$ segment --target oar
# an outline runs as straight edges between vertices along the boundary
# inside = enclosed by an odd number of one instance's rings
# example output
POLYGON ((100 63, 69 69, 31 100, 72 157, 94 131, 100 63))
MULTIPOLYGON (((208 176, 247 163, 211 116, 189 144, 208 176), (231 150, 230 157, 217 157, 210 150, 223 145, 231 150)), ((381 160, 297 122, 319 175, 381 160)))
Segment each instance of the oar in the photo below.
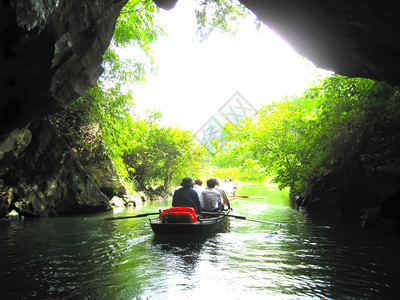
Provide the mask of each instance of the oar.
POLYGON ((158 215, 161 213, 159 212, 155 212, 153 213, 140 214, 133 216, 129 216, 113 217, 106 218, 103 220, 116 220, 121 219, 136 218, 145 217, 151 215, 158 215))
MULTIPOLYGON (((229 217, 231 217, 244 220, 250 221, 263 223, 275 225, 280 226, 285 224, 274 222, 267 221, 261 220, 251 219, 244 216, 235 215, 229 214, 224 214, 224 216, 229 217)), ((207 214, 216 215, 223 215, 217 212, 207 212, 207 214)))
POLYGON ((251 219, 243 216, 235 215, 228 215, 230 214, 226 215, 227 216, 239 219, 243 219, 244 220, 256 222, 270 224, 279 226, 284 225, 285 225, 285 224, 274 222, 267 221, 261 220, 251 219))
POLYGON ((267 196, 250 196, 244 195, 241 195, 237 196, 227 196, 229 197, 244 198, 263 198, 267 199, 269 197, 267 196))

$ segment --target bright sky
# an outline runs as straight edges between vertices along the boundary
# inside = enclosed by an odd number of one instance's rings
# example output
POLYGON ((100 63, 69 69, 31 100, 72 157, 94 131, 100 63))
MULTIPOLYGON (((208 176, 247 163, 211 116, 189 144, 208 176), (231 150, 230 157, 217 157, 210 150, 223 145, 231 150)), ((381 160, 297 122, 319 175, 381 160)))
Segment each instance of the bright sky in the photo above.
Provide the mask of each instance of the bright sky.
POLYGON ((134 101, 138 112, 143 113, 148 109, 158 108, 163 114, 162 124, 168 126, 177 126, 181 128, 196 131, 237 91, 257 109, 273 100, 281 99, 284 95, 300 94, 307 88, 314 77, 317 70, 313 64, 296 54, 289 45, 273 33, 268 27, 263 26, 257 31, 252 13, 240 26, 238 34, 235 38, 220 33, 212 34, 205 42, 200 43, 195 36, 195 18, 192 1, 178 1, 175 8, 169 11, 162 11, 159 16, 168 36, 160 40, 154 50, 155 61, 159 68, 156 76, 147 77, 145 84, 134 88, 134 101))

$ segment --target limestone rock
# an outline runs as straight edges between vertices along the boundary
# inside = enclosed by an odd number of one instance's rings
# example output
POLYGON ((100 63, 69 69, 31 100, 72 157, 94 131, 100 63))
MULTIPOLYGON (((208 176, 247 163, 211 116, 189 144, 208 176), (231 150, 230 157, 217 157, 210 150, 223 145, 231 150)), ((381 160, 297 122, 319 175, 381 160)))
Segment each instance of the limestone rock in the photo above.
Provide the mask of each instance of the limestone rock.
MULTIPOLYGON (((127 191, 121 180, 119 174, 115 170, 114 166, 111 160, 103 155, 101 158, 97 157, 95 164, 93 159, 84 163, 85 168, 87 169, 91 176, 95 178, 99 186, 101 191, 110 198, 114 196, 122 197, 127 194, 127 191)), ((83 155, 79 155, 80 157, 83 155)))
POLYGON ((330 172, 315 178, 311 193, 304 198, 294 199, 294 194, 292 197, 297 206, 304 208, 312 215, 334 215, 351 219, 358 218, 364 227, 374 227, 382 225, 384 219, 391 219, 396 226, 400 226, 400 132, 400 121, 384 128, 377 128, 369 135, 365 135, 363 143, 364 147, 350 154, 348 158, 339 161, 330 172))
POLYGON ((98 1, 82 0, 40 1, 28 0, 24 1, 12 0, 0 2, 0 89, 1 93, 0 102, 0 139, 6 134, 16 128, 21 128, 41 115, 52 113, 74 101, 88 88, 94 85, 103 70, 101 66, 103 55, 111 40, 119 13, 128 0, 110 0, 98 1))
POLYGON ((0 142, 0 178, 8 169, 8 165, 12 162, 18 159, 18 157, 22 151, 24 151, 29 144, 31 140, 32 136, 30 131, 26 128, 22 129, 16 129, 10 133, 10 135, 0 142))
POLYGON ((135 192, 135 193, 127 195, 126 201, 128 206, 140 207, 143 204, 141 203, 145 200, 142 200, 142 193, 139 193, 135 192))
POLYGON ((86 170, 80 163, 75 154, 58 134, 51 124, 44 121, 37 121, 28 127, 33 137, 27 149, 20 154, 17 160, 10 164, 9 168, 2 177, 3 183, 3 188, 12 188, 14 192, 10 208, 15 210, 23 216, 46 216, 88 212, 105 211, 111 209, 108 198, 102 193, 93 178, 89 176, 86 170))
POLYGON ((13 199, 13 189, 11 188, 7 188, 0 184, 0 219, 8 214, 10 205, 13 199))
POLYGON ((117 207, 123 207, 125 205, 124 201, 120 197, 114 196, 110 201, 110 205, 117 207))
POLYGON ((331 70, 339 74, 351 77, 362 77, 385 81, 396 85, 400 84, 400 35, 400 2, 394 1, 333 1, 323 0, 319 1, 297 0, 266 0, 262 1, 256 0, 240 0, 241 3, 255 13, 255 15, 293 47, 299 54, 309 59, 320 68, 331 70))
POLYGON ((143 202, 146 202, 148 199, 146 194, 142 191, 140 192, 139 193, 140 197, 143 202))

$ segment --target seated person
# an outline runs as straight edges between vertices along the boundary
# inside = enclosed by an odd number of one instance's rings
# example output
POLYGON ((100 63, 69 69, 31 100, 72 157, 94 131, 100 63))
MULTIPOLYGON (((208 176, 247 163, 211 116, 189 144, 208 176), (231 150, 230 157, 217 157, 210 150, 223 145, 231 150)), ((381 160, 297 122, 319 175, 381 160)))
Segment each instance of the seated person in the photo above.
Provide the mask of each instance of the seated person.
POLYGON ((198 194, 200 199, 200 203, 202 203, 201 194, 201 193, 204 189, 203 185, 202 187, 202 183, 203 183, 201 179, 197 179, 196 178, 195 183, 193 187, 194 189, 198 194))
POLYGON ((195 208, 196 212, 196 214, 200 214, 201 212, 201 206, 200 202, 199 197, 196 191, 193 189, 194 181, 191 177, 184 177, 181 184, 182 187, 178 189, 174 192, 172 204, 172 207, 191 207, 195 208))
POLYGON ((207 187, 205 190, 201 192, 202 204, 202 209, 205 211, 217 211, 222 210, 224 206, 222 201, 220 192, 219 192, 214 188, 217 184, 216 180, 212 178, 212 179, 207 180, 207 187))
POLYGON ((225 190, 227 195, 230 196, 234 196, 237 188, 235 184, 233 183, 231 178, 226 178, 224 183, 221 184, 221 187, 225 190))
POLYGON ((215 178, 216 184, 215 189, 220 192, 223 203, 224 204, 228 206, 228 208, 233 210, 230 205, 230 202, 227 194, 224 188, 222 187, 221 186, 219 180, 215 178))

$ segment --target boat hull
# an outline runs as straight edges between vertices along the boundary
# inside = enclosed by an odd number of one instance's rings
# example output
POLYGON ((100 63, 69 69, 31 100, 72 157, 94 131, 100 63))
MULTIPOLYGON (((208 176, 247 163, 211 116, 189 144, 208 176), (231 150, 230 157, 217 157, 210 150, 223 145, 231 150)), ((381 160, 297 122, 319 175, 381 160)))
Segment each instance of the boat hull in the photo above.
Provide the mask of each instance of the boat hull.
POLYGON ((150 219, 150 224, 152 229, 155 234, 209 234, 221 230, 225 227, 222 225, 226 224, 228 218, 226 218, 225 213, 216 217, 207 217, 199 219, 199 221, 192 223, 163 223, 157 218, 150 219))

